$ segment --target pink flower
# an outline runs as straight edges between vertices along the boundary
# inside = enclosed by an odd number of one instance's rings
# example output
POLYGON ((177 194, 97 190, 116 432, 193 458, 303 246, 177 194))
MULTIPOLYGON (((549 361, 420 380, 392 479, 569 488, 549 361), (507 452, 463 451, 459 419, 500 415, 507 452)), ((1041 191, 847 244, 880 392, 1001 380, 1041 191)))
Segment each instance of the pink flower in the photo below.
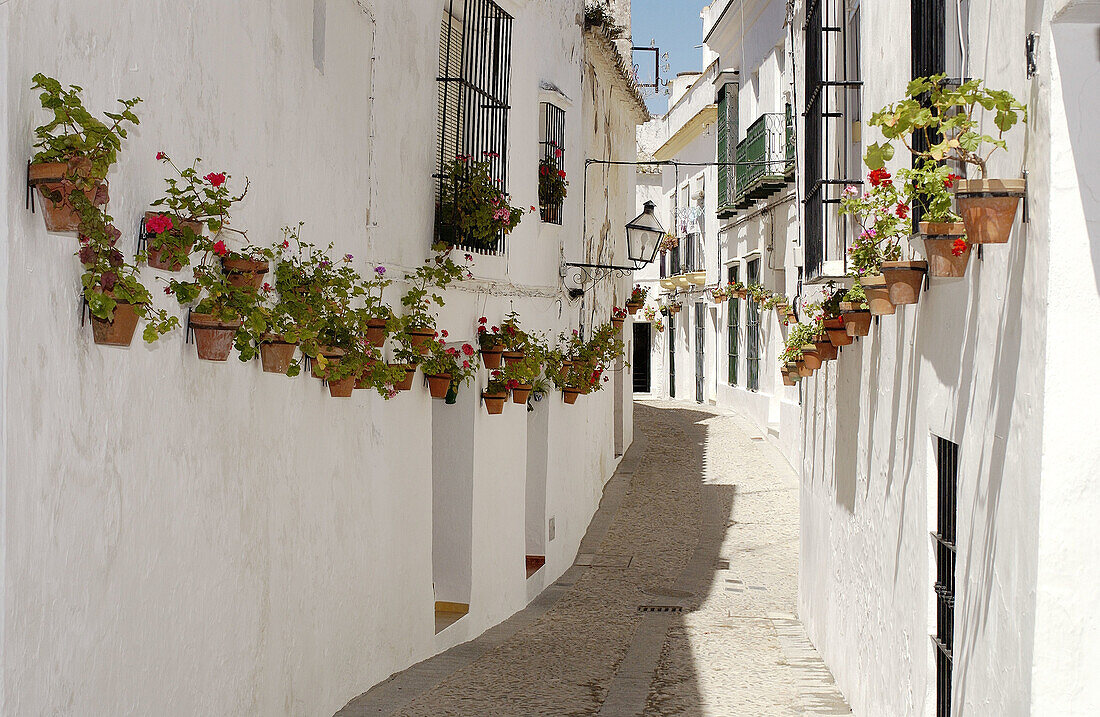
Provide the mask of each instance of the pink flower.
POLYGON ((351 262, 353 259, 353 255, 349 253, 345 255, 344 260, 346 262, 351 262))
POLYGON ((223 240, 219 240, 213 247, 213 251, 218 257, 223 257, 229 252, 223 240))
POLYGON ((203 178, 215 187, 219 187, 225 183, 226 179, 226 175, 223 173, 210 173, 203 178))
POLYGON ((148 233, 155 234, 161 234, 170 231, 174 226, 171 218, 162 214, 158 214, 146 220, 146 229, 148 233))
POLYGON ((283 249, 285 249, 289 248, 289 242, 288 240, 284 240, 281 245, 283 249))
POLYGON ((161 161, 169 159, 168 158, 168 156, 163 151, 159 151, 156 156, 156 159, 161 161))

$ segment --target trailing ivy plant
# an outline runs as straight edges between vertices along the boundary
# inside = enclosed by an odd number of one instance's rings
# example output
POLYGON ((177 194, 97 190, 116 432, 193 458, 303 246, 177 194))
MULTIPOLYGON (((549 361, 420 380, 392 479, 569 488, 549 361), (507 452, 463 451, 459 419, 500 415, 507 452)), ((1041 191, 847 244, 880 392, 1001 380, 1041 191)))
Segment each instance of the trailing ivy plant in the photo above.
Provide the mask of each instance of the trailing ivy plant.
POLYGON ((887 141, 869 145, 864 161, 870 169, 881 169, 895 154, 894 141, 900 142, 914 157, 939 163, 948 160, 976 166, 981 178, 985 178, 988 159, 998 150, 1007 149, 1004 135, 1019 123, 1027 121, 1027 108, 1007 91, 990 89, 979 79, 970 80, 955 87, 948 83, 944 74, 913 79, 908 85, 905 99, 889 105, 872 115, 869 124, 879 128, 887 141), (990 112, 997 135, 993 136, 982 132, 979 110, 990 112), (921 149, 910 139, 913 134, 922 135, 926 149, 921 149))
POLYGON ((137 125, 141 122, 132 109, 143 100, 137 97, 127 100, 119 99, 120 108, 118 112, 105 112, 106 123, 95 117, 85 108, 81 96, 82 88, 73 84, 67 88, 54 78, 38 73, 32 77, 32 89, 41 90, 40 99, 43 108, 53 113, 53 119, 35 129, 36 142, 34 146, 37 151, 31 160, 32 164, 55 163, 67 163, 66 180, 80 190, 89 190, 105 179, 111 166, 117 161, 117 156, 127 135, 127 125, 137 125))

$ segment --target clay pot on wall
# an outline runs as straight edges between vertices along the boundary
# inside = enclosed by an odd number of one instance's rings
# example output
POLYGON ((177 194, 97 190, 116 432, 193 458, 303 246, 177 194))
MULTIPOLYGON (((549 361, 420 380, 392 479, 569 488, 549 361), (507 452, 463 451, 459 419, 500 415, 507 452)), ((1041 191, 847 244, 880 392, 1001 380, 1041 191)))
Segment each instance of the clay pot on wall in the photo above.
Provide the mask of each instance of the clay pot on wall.
MULTIPOLYGON (((344 355, 345 351, 338 348, 325 346, 320 349, 321 354, 327 361, 338 361, 344 355)), ((327 375, 327 368, 323 370, 315 359, 311 363, 311 374, 314 378, 321 379, 326 379, 327 375)))
POLYGON ((643 305, 639 303, 627 302, 626 307, 631 315, 635 315, 639 310, 643 308, 643 305))
MULTIPOLYGON (((79 231, 80 217, 74 208, 69 197, 73 190, 62 184, 68 174, 68 164, 63 162, 31 164, 28 171, 28 180, 38 191, 42 211, 47 230, 53 232, 70 232, 79 231)), ((83 191, 88 200, 98 205, 107 203, 107 192, 102 182, 97 181, 92 189, 83 191)))
POLYGON ((203 360, 218 361, 226 361, 233 347, 236 330, 240 328, 243 322, 239 320, 228 322, 219 321, 211 315, 206 314, 192 313, 190 317, 190 326, 194 333, 198 357, 203 360))
POLYGON ((377 362, 373 360, 368 360, 365 366, 361 372, 356 378, 354 389, 365 390, 375 388, 370 382, 370 374, 373 370, 377 362))
POLYGON ((365 338, 369 345, 376 347, 382 347, 385 343, 387 337, 386 330, 386 319, 375 318, 367 321, 367 329, 365 338))
POLYGON ((339 380, 331 380, 327 382, 330 395, 333 398, 347 398, 351 397, 356 386, 357 377, 353 375, 339 380))
POLYGON ((270 270, 266 260, 255 260, 244 257, 225 256, 221 261, 223 270, 230 285, 237 288, 248 288, 259 289, 263 286, 264 276, 270 270))
POLYGON ((126 303, 117 303, 112 320, 108 321, 95 317, 91 317, 93 340, 96 344, 115 346, 130 346, 137 326, 138 316, 133 305, 126 303))
POLYGON ((807 344, 802 347, 803 363, 811 371, 820 368, 822 363, 822 359, 815 344, 807 344))
POLYGON ((404 379, 394 385, 395 389, 399 391, 407 391, 411 390, 416 371, 416 366, 407 364, 388 364, 392 368, 396 368, 400 367, 405 369, 406 373, 404 379))
POLYGON ((616 331, 621 331, 625 320, 621 318, 612 317, 611 322, 616 331))
POLYGON ((854 338, 847 333, 843 319, 839 317, 824 321, 824 326, 830 342, 836 347, 841 347, 853 344, 854 338))
POLYGON ((914 304, 918 302, 925 275, 927 271, 927 262, 921 261, 893 261, 882 263, 882 271, 886 281, 890 302, 896 306, 914 304))
POLYGON ((886 280, 882 274, 878 275, 860 277, 859 280, 864 289, 867 298, 867 302, 871 314, 876 316, 883 315, 891 315, 895 313, 896 309, 895 305, 891 302, 886 280))
POLYGON ((523 351, 503 351, 503 359, 506 366, 511 366, 521 361, 526 357, 523 351))
POLYGON ((435 338, 435 331, 430 329, 412 329, 407 332, 411 344, 411 348, 418 350, 421 355, 426 355, 430 350, 428 343, 435 338))
POLYGON ((858 304, 847 302, 840 303, 841 317, 846 333, 851 337, 865 337, 869 335, 872 315, 868 310, 861 308, 858 304))
POLYGON ((581 393, 581 390, 573 387, 567 387, 563 389, 563 399, 566 404, 572 405, 576 403, 578 397, 581 393))
POLYGON ((430 396, 434 399, 446 399, 452 378, 450 374, 439 374, 437 375, 429 375, 426 377, 428 382, 430 396))
POLYGON ((823 363, 827 361, 836 360, 838 354, 837 348, 830 341, 827 334, 821 334, 815 337, 814 345, 816 346, 817 352, 823 363))
POLYGON ((530 396, 532 390, 532 386, 528 384, 520 384, 512 389, 512 401, 516 404, 526 404, 530 396))
POLYGON ((482 349, 481 354, 485 369, 494 370, 500 368, 502 362, 503 352, 502 345, 499 344, 490 349, 482 349))
POLYGON ((954 253, 956 241, 966 235, 965 225, 961 222, 951 223, 942 223, 920 222, 920 228, 928 261, 928 276, 939 278, 956 278, 964 276, 970 257, 972 248, 969 241, 965 241, 965 250, 957 256, 954 253))
POLYGON ((800 377, 805 378, 812 376, 814 370, 807 365, 805 361, 805 353, 802 361, 797 362, 798 366, 798 373, 800 377))
MULTIPOLYGON (((149 242, 147 232, 146 245, 147 264, 152 268, 172 272, 180 271, 184 265, 178 260, 174 261, 170 260, 167 252, 160 248, 153 248, 149 242)), ((170 234, 176 237, 182 237, 182 230, 189 227, 196 237, 202 236, 203 224, 199 222, 185 222, 173 217, 174 226, 170 234)), ((182 253, 191 254, 193 243, 182 246, 182 253)), ((155 216, 159 216, 158 212, 146 211, 145 216, 145 222, 155 216)))
POLYGON ((489 415, 498 415, 502 414, 507 397, 507 393, 490 394, 483 391, 482 397, 487 411, 489 415))
POLYGON ((784 371, 782 375, 783 382, 785 386, 795 386, 797 382, 788 372, 784 371))
POLYGON ((281 336, 274 334, 263 334, 260 341, 260 353, 263 372, 285 374, 289 368, 295 354, 296 344, 285 342, 281 336))
POLYGON ((958 208, 964 222, 968 239, 973 244, 1008 242, 1020 201, 1026 194, 1027 184, 1025 179, 956 180, 955 191, 958 208))

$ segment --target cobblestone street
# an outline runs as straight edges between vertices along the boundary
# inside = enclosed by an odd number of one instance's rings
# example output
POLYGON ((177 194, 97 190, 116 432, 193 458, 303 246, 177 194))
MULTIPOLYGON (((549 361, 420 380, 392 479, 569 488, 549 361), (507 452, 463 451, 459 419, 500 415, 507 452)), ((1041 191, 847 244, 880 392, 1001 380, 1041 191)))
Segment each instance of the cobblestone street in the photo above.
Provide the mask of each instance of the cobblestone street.
POLYGON ((635 404, 635 442, 609 485, 574 566, 524 611, 475 640, 400 673, 351 702, 338 717, 393 714, 405 717, 567 715, 834 715, 851 713, 795 617, 798 555, 798 486, 795 472, 746 419, 681 402, 649 402, 635 404))

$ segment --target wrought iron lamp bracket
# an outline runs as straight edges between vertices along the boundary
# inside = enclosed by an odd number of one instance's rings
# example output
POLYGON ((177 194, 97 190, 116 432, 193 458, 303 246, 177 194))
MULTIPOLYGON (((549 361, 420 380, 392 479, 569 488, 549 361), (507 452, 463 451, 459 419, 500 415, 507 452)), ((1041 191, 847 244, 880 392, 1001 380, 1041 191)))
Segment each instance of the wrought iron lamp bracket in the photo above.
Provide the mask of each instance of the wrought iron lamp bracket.
POLYGON ((586 263, 564 262, 561 271, 561 276, 570 294, 582 294, 588 289, 611 277, 625 278, 642 267, 635 264, 627 266, 621 265, 586 263))

